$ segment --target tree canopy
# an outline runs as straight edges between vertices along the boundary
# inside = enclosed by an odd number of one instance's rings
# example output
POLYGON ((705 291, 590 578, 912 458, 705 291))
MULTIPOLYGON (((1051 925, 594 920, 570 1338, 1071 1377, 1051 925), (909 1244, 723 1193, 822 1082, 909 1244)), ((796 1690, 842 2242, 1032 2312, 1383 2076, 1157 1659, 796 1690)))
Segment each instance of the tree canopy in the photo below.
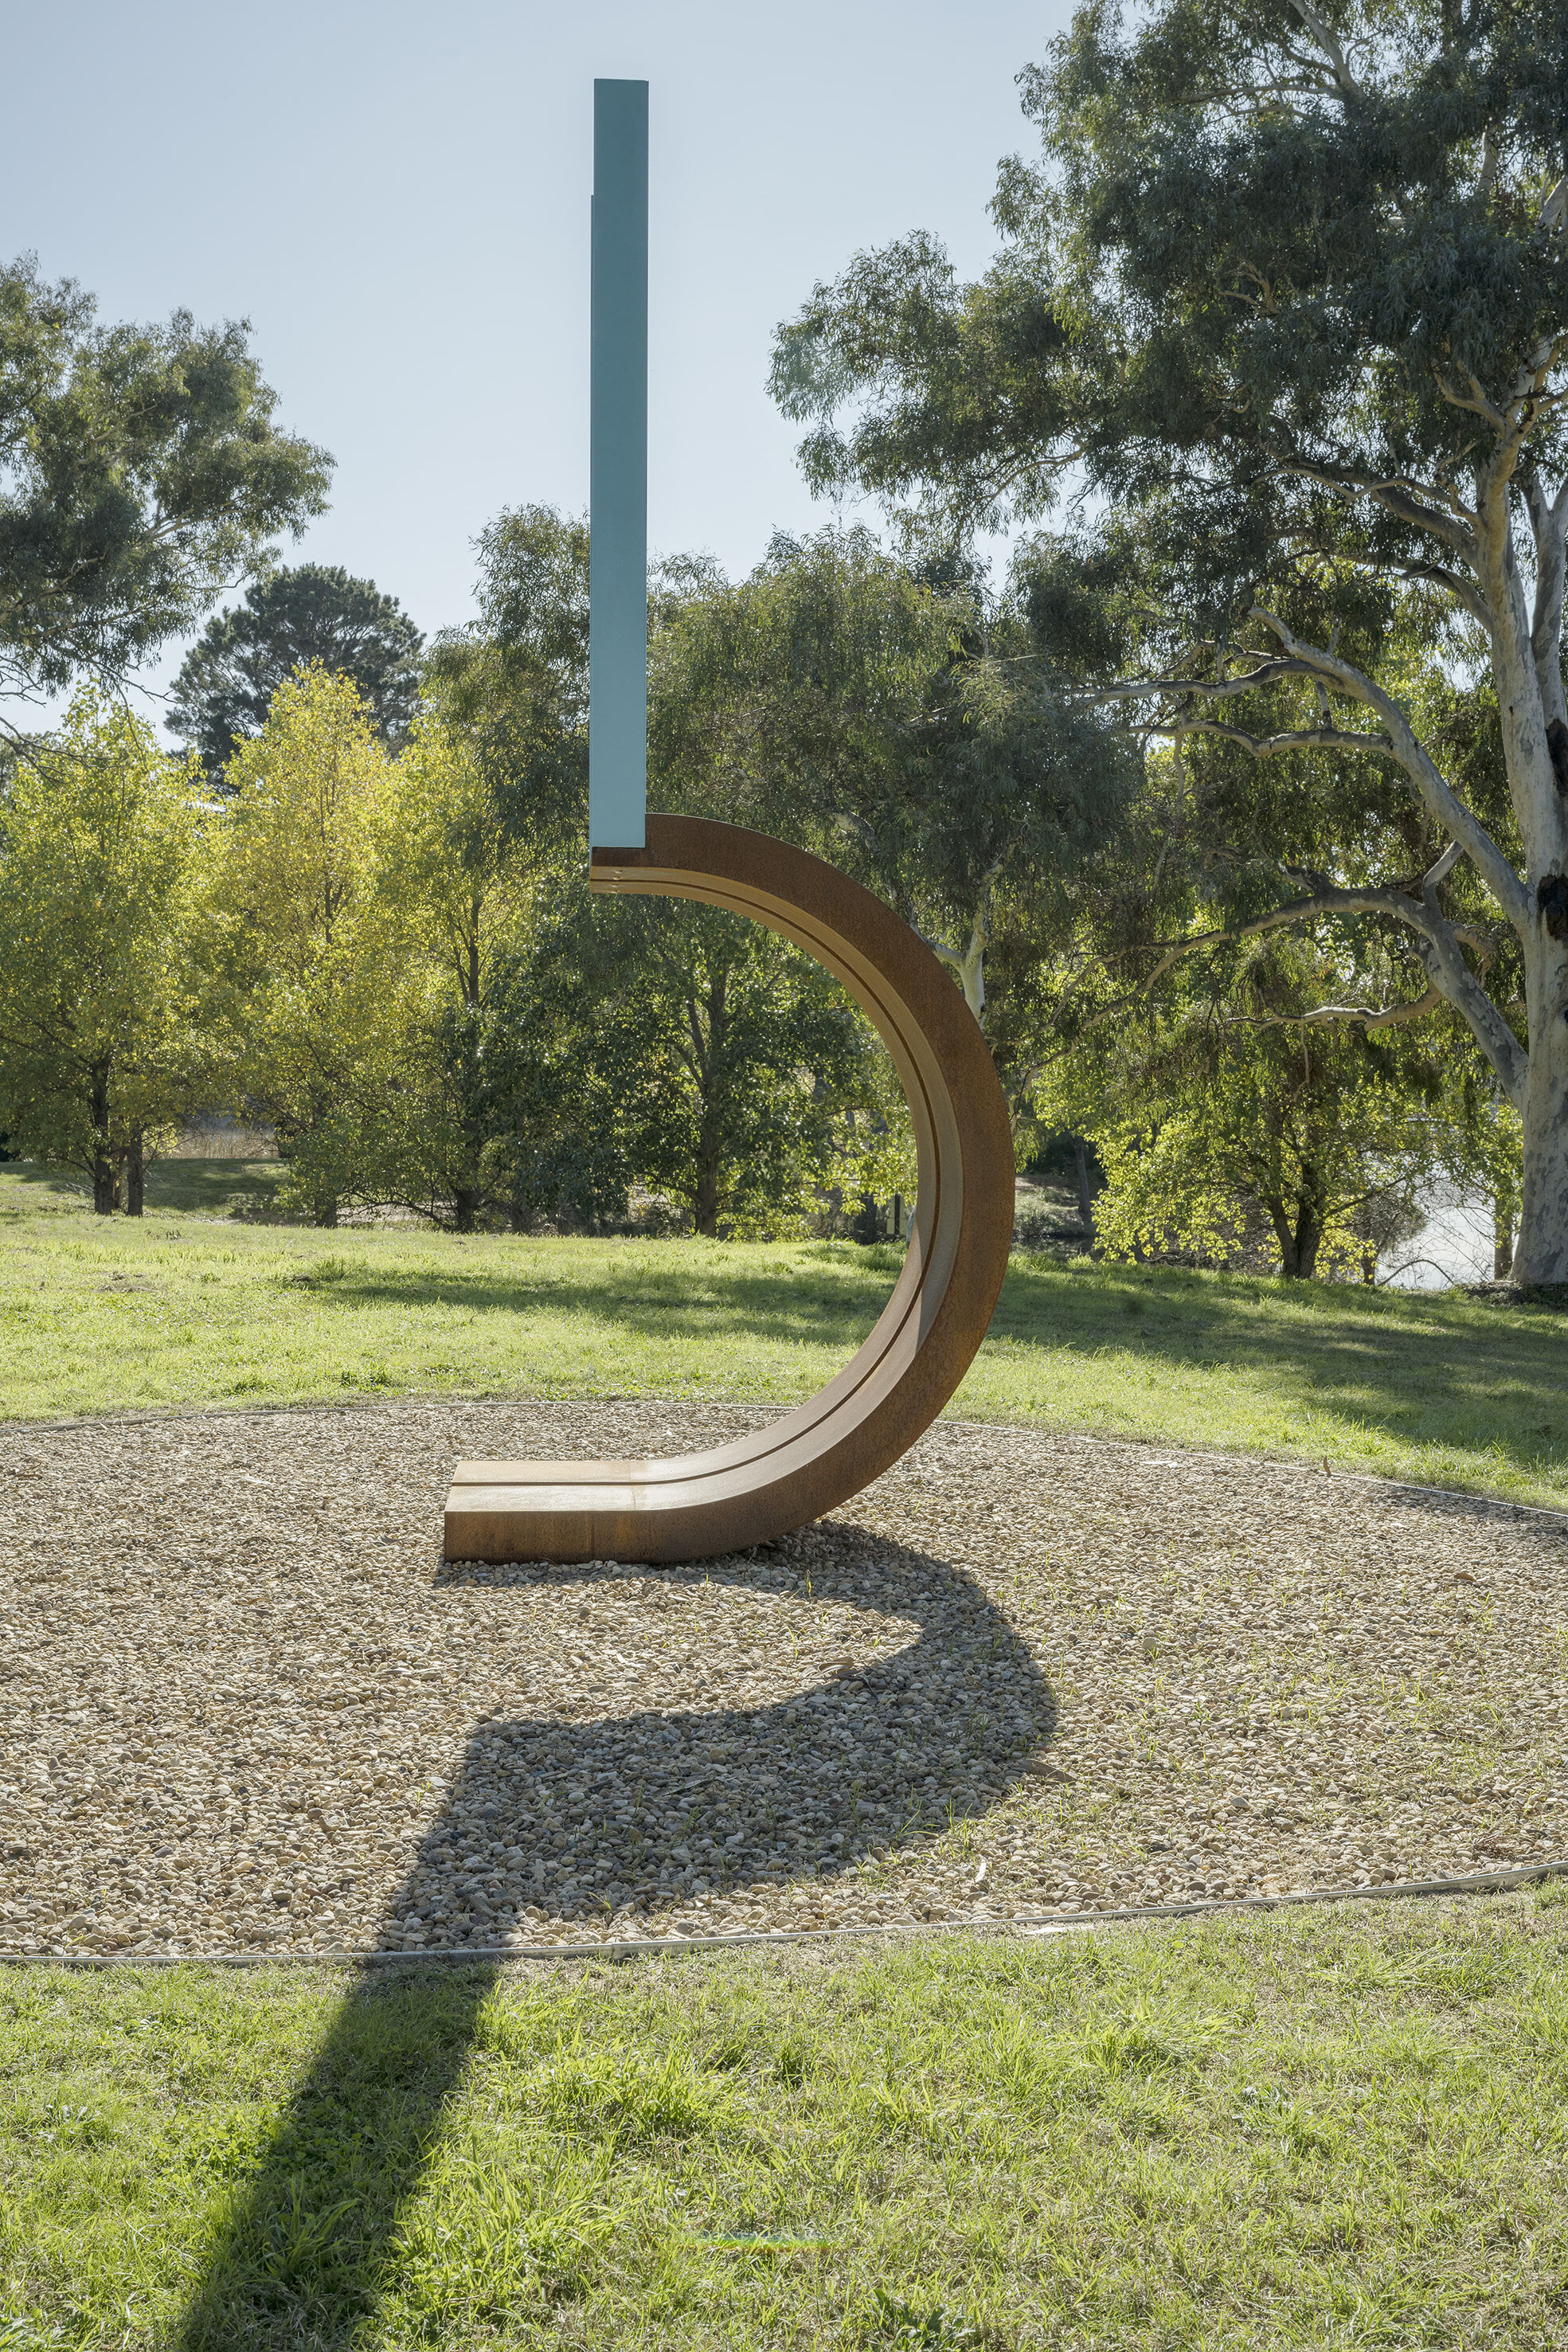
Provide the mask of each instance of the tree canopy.
POLYGON ((215 997, 229 1045, 231 1084, 271 1119, 288 1171, 286 1197, 324 1224, 335 1223, 342 1202, 378 1195, 377 1150, 389 1125, 389 1107, 404 1087, 411 1000, 418 1005, 422 974, 410 967, 396 911, 378 889, 378 843, 392 787, 392 765, 351 682, 315 666, 279 686, 262 733, 235 754, 228 772, 230 794, 211 824, 206 915, 215 997))
POLYGON ((1376 994, 1382 974, 1346 967, 1333 943, 1291 930, 1237 941, 1214 960, 1229 967, 1220 974, 1184 960, 1166 988, 1120 1023, 1094 1026, 1073 1055, 1057 1063, 1042 1093, 1061 1123, 1092 1139, 1109 1182, 1093 1213, 1097 1240, 1116 1253, 1175 1251, 1236 1265, 1276 1250, 1285 1277, 1355 1270, 1374 1281, 1380 1253, 1420 1230, 1436 1187, 1445 1180, 1497 1196, 1517 1147, 1517 1122, 1493 1106, 1479 1060, 1451 1009, 1424 1022, 1376 1025, 1333 1020, 1321 1008, 1376 994))
POLYGON ((537 504, 502 512, 479 539, 478 618, 475 626, 442 633, 430 650, 429 681, 451 723, 463 729, 509 828, 527 838, 533 850, 583 843, 587 824, 588 598, 588 532, 585 521, 537 504))
POLYGON ((860 257, 779 333, 773 385, 786 410, 810 424, 802 458, 817 487, 872 490, 900 514, 912 540, 948 547, 998 521, 1041 525, 1017 573, 1040 646, 1076 670, 1086 697, 1137 710, 1147 740, 1173 742, 1161 882, 1184 884, 1123 974, 1141 989, 1177 946, 1204 951, 1246 927, 1332 926, 1386 935, 1396 997, 1344 1013, 1366 1022, 1435 997, 1458 1012, 1522 1124, 1524 1181, 1516 1271, 1522 1281, 1568 1279, 1568 722, 1563 665, 1568 457, 1568 19, 1554 0, 1500 10, 1395 0, 1158 0, 1128 26, 1110 5, 1090 5, 1021 85, 1043 152, 1003 165, 993 209, 1004 247, 983 279, 963 286, 929 235, 860 257))
POLYGON ((46 697, 85 671, 112 681, 196 622, 221 591, 267 561, 270 541, 323 509, 332 463, 324 452, 277 425, 275 394, 263 380, 243 321, 204 330, 181 310, 164 326, 97 325, 93 299, 70 280, 47 284, 27 257, 0 268, 0 695, 46 697))
MULTIPOLYGON (((806 959, 743 923, 690 909, 585 905, 580 891, 586 823, 588 538, 581 521, 533 506, 503 513, 482 537, 477 625, 437 641, 430 666, 431 693, 444 729, 460 732, 503 857, 530 875, 530 938, 510 937, 489 964, 491 979, 447 1024, 455 1072, 461 1028, 469 1134, 488 1133, 477 1187, 524 1224, 541 1217, 623 1218, 629 1182, 637 1178, 682 1203, 698 1231, 758 1230, 800 1214, 802 1202, 836 1165, 860 1172, 876 1155, 865 1124, 886 1138, 874 1045, 862 1022, 806 959)), ((775 717, 789 698, 776 656, 727 630, 726 585, 706 562, 676 557, 661 566, 651 586, 650 797, 656 805, 694 808, 719 801, 731 819, 785 822, 788 796, 765 785, 754 761, 758 705, 775 717)), ((470 865, 444 848, 444 867, 457 882, 470 865)), ((795 830, 826 820, 794 802, 795 830)))
POLYGON ((120 1205, 140 1214, 143 1151, 184 1108, 207 1056, 200 1004, 194 896, 200 826, 187 764, 160 752, 148 729, 119 702, 83 686, 56 734, 18 756, 0 814, 0 1127, 31 1153, 83 1170, 100 1213, 120 1205))
POLYGON ((291 676, 313 664, 348 677, 363 699, 381 740, 395 748, 406 736, 417 698, 423 635, 392 598, 339 567, 308 564, 281 569, 247 589, 244 603, 213 618, 185 657, 172 691, 167 722, 201 757, 209 775, 217 778, 235 750, 262 731, 276 690, 291 676))
POLYGON ((986 1015, 985 959, 998 906, 1028 904, 1037 926, 1059 920, 1086 856, 1113 828, 1133 777, 1119 729, 1066 702, 1049 667, 1035 659, 1020 608, 988 602, 967 567, 915 568, 880 551, 865 531, 827 531, 809 540, 776 539, 764 562, 737 584, 705 576, 687 592, 656 596, 651 661, 650 770, 671 803, 779 831, 854 872, 902 914, 956 972, 977 1017, 986 1015))

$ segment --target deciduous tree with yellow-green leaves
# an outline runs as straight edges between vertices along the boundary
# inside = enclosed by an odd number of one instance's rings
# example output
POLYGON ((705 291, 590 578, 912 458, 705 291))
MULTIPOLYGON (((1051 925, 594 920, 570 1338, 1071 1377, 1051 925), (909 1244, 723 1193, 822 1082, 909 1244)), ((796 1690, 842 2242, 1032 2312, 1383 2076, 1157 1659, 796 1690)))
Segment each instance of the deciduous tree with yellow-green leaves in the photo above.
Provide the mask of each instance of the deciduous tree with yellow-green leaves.
POLYGON ((191 1101, 212 1058, 201 1011, 200 961, 193 955, 196 877, 204 822, 198 770, 161 751, 145 726, 118 701, 83 688, 54 737, 30 744, 15 763, 0 807, 0 1127, 28 1153, 82 1170, 91 1180, 96 1212, 141 1213, 143 1160, 191 1101))
POLYGON ((508 820, 494 768, 471 726, 439 696, 423 709, 407 750, 393 767, 377 828, 378 886, 385 918, 404 942, 411 979, 416 971, 421 999, 408 1027, 397 1133, 386 1162, 385 1191, 391 1196, 458 1232, 470 1232, 497 1198, 491 1145, 496 1126, 492 1069, 498 1006, 537 912, 545 864, 538 844, 508 820))
POLYGON ((287 1194, 322 1223, 335 1223, 341 1202, 376 1192, 375 1146, 403 1079, 402 1044, 422 975, 406 968, 396 911, 378 886, 378 852, 393 792, 392 764, 351 681, 313 667, 279 688, 262 732, 237 753, 225 772, 231 796, 220 817, 207 904, 210 945, 230 1048, 232 1087, 266 1108, 288 1166, 287 1194))

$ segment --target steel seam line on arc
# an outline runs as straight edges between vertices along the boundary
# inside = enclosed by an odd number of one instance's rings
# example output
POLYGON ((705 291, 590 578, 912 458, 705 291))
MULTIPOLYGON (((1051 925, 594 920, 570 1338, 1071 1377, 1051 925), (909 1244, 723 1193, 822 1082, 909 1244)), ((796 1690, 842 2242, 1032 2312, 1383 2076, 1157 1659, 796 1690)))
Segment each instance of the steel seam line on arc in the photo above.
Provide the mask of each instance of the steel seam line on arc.
POLYGON ((591 247, 590 842, 592 846, 639 847, 643 845, 646 800, 648 83, 641 81, 599 79, 594 83, 594 169, 591 247))

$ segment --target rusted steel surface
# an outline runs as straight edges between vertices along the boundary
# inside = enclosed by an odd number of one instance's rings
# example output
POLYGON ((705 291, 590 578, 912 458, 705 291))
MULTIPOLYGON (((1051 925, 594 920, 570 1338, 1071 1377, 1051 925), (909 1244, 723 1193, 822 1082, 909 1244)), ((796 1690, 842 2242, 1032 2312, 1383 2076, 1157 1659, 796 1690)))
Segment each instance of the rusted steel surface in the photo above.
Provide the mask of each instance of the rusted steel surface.
POLYGON ((898 1281, 876 1326, 845 1368, 816 1395, 768 1427, 714 1451, 651 1461, 460 1461, 446 1501, 444 1549, 448 1559, 678 1561, 747 1548, 811 1520, 859 1491, 908 1449, 951 1397, 987 1331, 1005 1272, 1014 1218, 1014 1160, 1005 1104, 988 1049, 958 990, 925 946, 887 907, 830 865, 774 838, 709 820, 649 813, 645 848, 593 851, 592 891, 683 897, 747 916, 801 946, 838 979, 874 1024, 892 1055, 908 1100, 918 1153, 918 1200, 898 1281))

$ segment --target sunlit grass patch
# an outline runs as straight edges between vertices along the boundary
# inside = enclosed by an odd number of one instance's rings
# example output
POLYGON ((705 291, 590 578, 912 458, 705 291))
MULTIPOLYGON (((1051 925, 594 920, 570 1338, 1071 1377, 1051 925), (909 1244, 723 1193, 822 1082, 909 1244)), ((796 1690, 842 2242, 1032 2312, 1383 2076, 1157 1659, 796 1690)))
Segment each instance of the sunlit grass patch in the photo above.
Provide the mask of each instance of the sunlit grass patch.
POLYGON ((1318 1912, 1028 1943, 958 1940, 489 1974, 415 1967, 381 1979, 285 1969, 258 1975, 21 1972, 2 1979, 0 2311, 17 2340, 172 2348, 350 2343, 370 2352, 422 2346, 883 2344, 1317 2346, 1326 2341, 1548 2344, 1563 2341, 1562 2168, 1568 2153, 1564 1901, 1546 1890, 1462 1906, 1318 1912))
MULTIPOLYGON (((10 1166, 0 1169, 0 1412, 33 1417, 159 1405, 272 1402, 414 1392, 565 1397, 643 1394, 784 1406, 811 1393, 854 1351, 894 1286, 900 1252, 844 1243, 738 1244, 444 1235, 417 1229, 317 1231, 169 1207, 135 1221, 93 1218, 77 1194, 10 1166)), ((1568 1507, 1568 1318, 1544 1308, 1501 1309, 1469 1299, 1019 1256, 1014 1260, 990 1333, 952 1412, 1135 1440, 1275 1452, 1324 1465, 1568 1507)), ((169 1162, 206 1174, 228 1162, 169 1162)))

